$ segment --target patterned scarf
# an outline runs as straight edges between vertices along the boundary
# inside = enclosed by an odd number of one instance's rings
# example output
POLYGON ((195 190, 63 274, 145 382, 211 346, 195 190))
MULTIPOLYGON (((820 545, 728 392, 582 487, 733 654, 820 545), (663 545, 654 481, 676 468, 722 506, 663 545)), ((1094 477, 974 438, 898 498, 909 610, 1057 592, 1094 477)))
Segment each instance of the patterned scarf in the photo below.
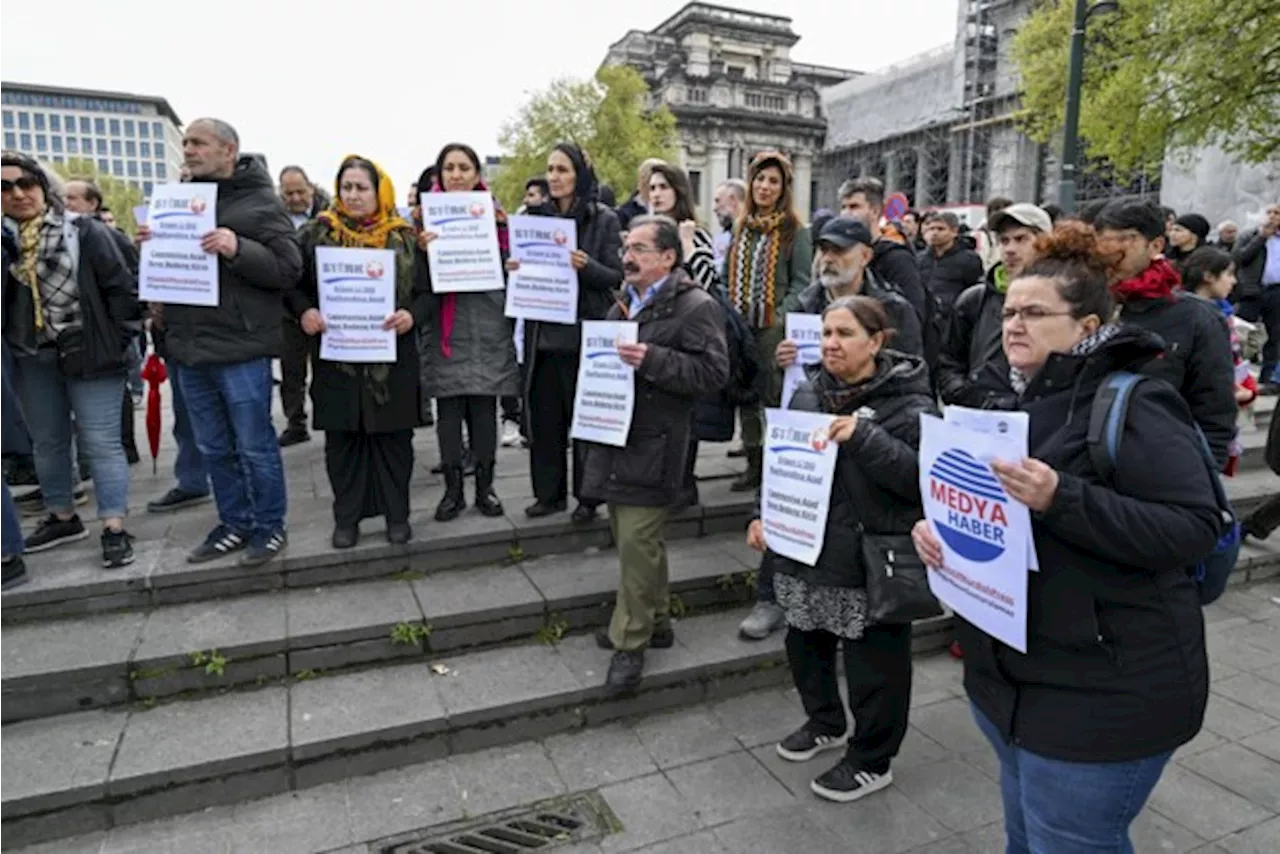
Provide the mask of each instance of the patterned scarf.
POLYGON ((78 325, 79 305, 78 284, 70 255, 64 247, 63 218, 49 208, 42 216, 33 217, 19 225, 19 239, 20 259, 11 269, 15 276, 30 289, 33 301, 35 329, 38 335, 49 341, 55 341, 60 332, 78 325))
POLYGON ((778 265, 782 241, 782 228, 786 214, 780 211, 770 214, 748 217, 737 231, 731 245, 728 260, 729 296, 731 302, 752 329, 770 328, 774 321, 774 300, 778 265))
MULTIPOLYGON (((1098 350, 1120 332, 1122 325, 1118 323, 1109 323, 1101 326, 1093 333, 1076 343, 1068 353, 1073 356, 1086 356, 1098 350)), ((1010 383, 1016 394, 1020 396, 1024 394, 1032 378, 1016 368, 1010 367, 1010 383)))
MULTIPOLYGON (((452 358, 451 338, 456 320, 458 294, 452 292, 442 295, 441 306, 439 343, 444 358, 452 358)), ((500 255, 505 257, 509 252, 509 238, 507 217, 498 200, 493 196, 494 209, 500 255)), ((473 188, 473 192, 484 192, 489 190, 483 180, 478 180, 473 188)), ((432 185, 429 192, 445 192, 438 179, 432 185)))

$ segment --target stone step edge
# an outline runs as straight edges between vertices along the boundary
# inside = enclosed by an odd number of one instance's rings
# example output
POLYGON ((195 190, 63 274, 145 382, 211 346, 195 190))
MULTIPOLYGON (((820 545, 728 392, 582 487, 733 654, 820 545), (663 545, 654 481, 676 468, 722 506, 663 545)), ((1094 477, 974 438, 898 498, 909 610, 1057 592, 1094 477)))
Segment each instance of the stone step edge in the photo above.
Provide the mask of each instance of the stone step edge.
MULTIPOLYGON (((575 688, 512 703, 354 733, 296 748, 291 743, 282 758, 278 751, 188 766, 175 765, 123 780, 108 780, 99 784, 2 802, 3 826, 6 847, 41 842, 315 786, 345 778, 586 728, 621 719, 728 697, 789 682, 781 632, 761 642, 739 642, 741 649, 731 658, 708 656, 685 665, 648 674, 634 693, 608 696, 601 684, 575 688)), ((912 649, 918 655, 943 649, 950 639, 950 615, 917 624, 912 649)), ((588 646, 601 660, 601 681, 607 656, 588 636, 565 639, 561 647, 588 646)), ((449 659, 450 666, 472 674, 478 666, 469 655, 449 659)), ((699 622, 718 617, 695 617, 680 622, 677 632, 691 630, 699 622)), ((748 612, 740 608, 733 621, 748 612)))

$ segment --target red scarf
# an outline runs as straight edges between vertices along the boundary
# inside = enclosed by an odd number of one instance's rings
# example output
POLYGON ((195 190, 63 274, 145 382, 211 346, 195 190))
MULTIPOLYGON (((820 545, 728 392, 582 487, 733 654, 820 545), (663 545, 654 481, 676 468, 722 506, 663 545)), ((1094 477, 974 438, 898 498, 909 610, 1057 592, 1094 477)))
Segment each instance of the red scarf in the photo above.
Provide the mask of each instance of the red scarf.
MULTIPOLYGON (((456 318, 458 294, 453 292, 442 295, 440 322, 440 346, 444 358, 452 358, 451 338, 456 318)), ((494 196, 494 208, 500 254, 505 258, 509 250, 509 240, 506 214, 498 200, 494 196)), ((487 185, 480 179, 472 190, 476 192, 487 191, 487 185)), ((430 192, 445 192, 438 179, 430 187, 430 192)))
POLYGON ((1152 262, 1140 275, 1111 285, 1111 291, 1116 300, 1122 303, 1142 299, 1173 299, 1173 292, 1181 286, 1179 273, 1165 258, 1161 257, 1152 262))

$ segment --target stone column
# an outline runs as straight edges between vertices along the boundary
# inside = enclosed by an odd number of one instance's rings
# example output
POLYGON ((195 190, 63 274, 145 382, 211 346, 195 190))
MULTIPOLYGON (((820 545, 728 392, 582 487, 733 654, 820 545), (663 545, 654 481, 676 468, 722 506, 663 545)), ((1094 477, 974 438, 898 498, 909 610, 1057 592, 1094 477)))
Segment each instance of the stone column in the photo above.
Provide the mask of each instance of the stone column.
POLYGON ((807 222, 811 213, 811 202, 812 156, 807 153, 796 153, 793 158, 794 176, 795 185, 793 195, 795 208, 802 218, 807 222))
POLYGON ((884 171, 884 185, 886 193, 892 193, 898 190, 898 163, 897 152, 894 150, 890 150, 883 155, 884 171))
POLYGON ((950 147, 949 170, 947 186, 947 197, 939 201, 951 205, 968 203, 968 190, 965 186, 966 132, 952 133, 950 147))
POLYGON ((718 220, 714 214, 714 195, 716 188, 728 178, 729 145, 717 142, 710 145, 708 151, 708 172, 703 177, 698 200, 699 213, 704 220, 712 223, 714 234, 721 230, 718 220))
POLYGON ((930 175, 932 163, 928 147, 920 144, 916 149, 916 192, 915 197, 912 201, 912 206, 918 209, 931 203, 930 192, 930 175))

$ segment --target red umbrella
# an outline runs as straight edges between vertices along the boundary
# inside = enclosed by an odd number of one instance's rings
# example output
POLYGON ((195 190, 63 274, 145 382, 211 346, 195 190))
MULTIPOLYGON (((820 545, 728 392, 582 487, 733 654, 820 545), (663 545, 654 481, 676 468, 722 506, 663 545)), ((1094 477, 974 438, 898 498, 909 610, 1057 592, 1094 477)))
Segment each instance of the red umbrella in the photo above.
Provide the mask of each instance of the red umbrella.
POLYGON ((149 355, 141 371, 141 378, 147 382, 148 387, 145 423, 153 462, 153 474, 156 474, 156 460, 159 450, 161 426, 161 409, 160 384, 166 381, 167 373, 164 363, 155 353, 149 355))

